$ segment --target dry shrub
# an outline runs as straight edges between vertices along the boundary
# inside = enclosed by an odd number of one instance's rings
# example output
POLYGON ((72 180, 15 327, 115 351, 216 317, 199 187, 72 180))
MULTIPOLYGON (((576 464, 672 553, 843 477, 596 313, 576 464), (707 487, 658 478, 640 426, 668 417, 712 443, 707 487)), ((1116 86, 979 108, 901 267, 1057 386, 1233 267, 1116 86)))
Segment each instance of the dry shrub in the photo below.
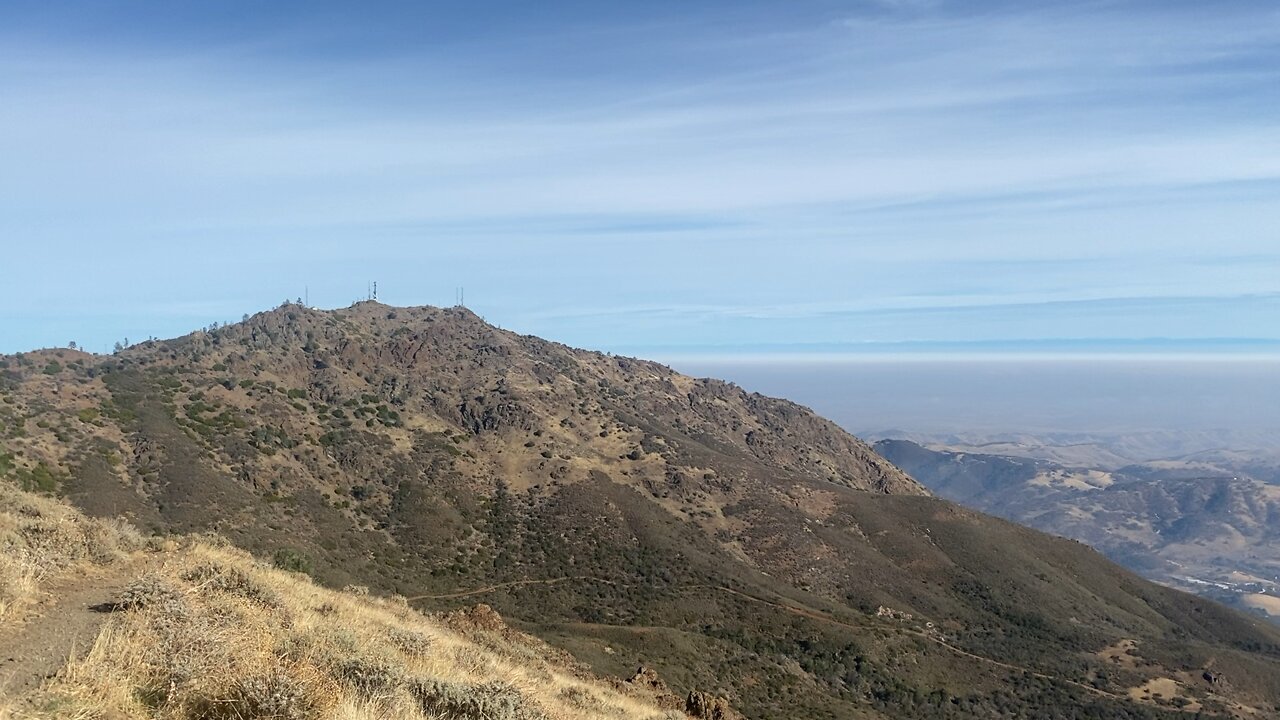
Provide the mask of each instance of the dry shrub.
POLYGON ((540 711, 527 705, 523 696, 514 687, 502 682, 490 682, 474 684, 419 678, 410 683, 410 691, 419 703, 424 713, 451 718, 484 718, 488 720, 547 720, 547 716, 540 711))
POLYGON ((247 571, 235 566, 210 562, 206 562, 189 569, 182 576, 183 580, 197 584, 199 588, 207 591, 224 593, 240 597, 267 608, 277 608, 282 606, 282 600, 275 591, 254 579, 247 571))
POLYGON ((181 595, 174 599, 151 604, 143 610, 138 636, 145 651, 140 658, 145 677, 144 683, 152 692, 165 697, 183 692, 213 672, 226 667, 229 649, 225 642, 226 635, 210 617, 199 609, 191 607, 181 595))
POLYGON ((153 607, 175 606, 183 603, 181 592, 170 583, 167 578, 155 573, 149 573, 130 582, 122 591, 116 603, 117 607, 121 609, 137 609, 153 607))
POLYGON ((275 668, 268 671, 239 678, 234 681, 224 696, 213 698, 200 698, 191 704, 191 715, 202 720, 306 720, 315 717, 321 705, 313 688, 299 678, 298 674, 285 668, 275 668))
POLYGON ((390 627, 386 633, 387 639, 405 654, 411 657, 418 657, 425 656, 430 650, 432 643, 430 638, 418 631, 399 627, 390 627))
POLYGON ((85 523, 84 535, 89 558, 98 564, 109 564, 128 554, 143 550, 148 547, 148 542, 133 526, 118 518, 109 519, 88 519, 85 523))
POLYGON ((334 667, 345 659, 356 655, 358 643, 354 634, 343 628, 321 627, 294 631, 277 640, 274 646, 274 653, 281 658, 294 662, 310 661, 328 667, 334 667))
POLYGON ((339 661, 333 669, 334 676, 355 690, 363 697, 374 699, 388 697, 404 683, 400 670, 385 660, 361 657, 351 657, 339 661))

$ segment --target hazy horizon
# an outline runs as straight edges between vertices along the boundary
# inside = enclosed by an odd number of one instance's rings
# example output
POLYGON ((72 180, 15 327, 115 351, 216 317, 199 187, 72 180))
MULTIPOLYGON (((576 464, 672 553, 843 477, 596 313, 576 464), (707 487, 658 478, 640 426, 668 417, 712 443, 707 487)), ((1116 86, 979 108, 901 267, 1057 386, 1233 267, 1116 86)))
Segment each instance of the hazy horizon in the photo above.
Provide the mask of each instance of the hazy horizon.
POLYGON ((929 434, 1070 433, 1120 434, 1163 431, 1186 432, 1222 431, 1251 436, 1280 429, 1280 358, 1095 357, 949 358, 917 356, 909 358, 781 359, 752 358, 728 359, 667 358, 672 367, 684 373, 731 380, 748 390, 786 398, 808 406, 852 432, 864 434, 892 430, 929 434))

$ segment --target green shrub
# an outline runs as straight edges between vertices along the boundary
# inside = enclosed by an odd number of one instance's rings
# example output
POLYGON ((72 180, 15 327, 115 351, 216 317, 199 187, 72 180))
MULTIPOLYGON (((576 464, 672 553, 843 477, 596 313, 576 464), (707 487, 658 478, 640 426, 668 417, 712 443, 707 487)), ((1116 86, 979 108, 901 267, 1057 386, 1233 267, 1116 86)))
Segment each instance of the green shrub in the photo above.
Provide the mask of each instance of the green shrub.
POLYGON ((24 491, 51 494, 57 490, 60 478, 57 474, 42 462, 31 470, 21 469, 17 470, 17 482, 24 491))
POLYGON ((50 361, 43 369, 43 373, 47 375, 55 375, 62 371, 62 365, 56 361, 50 361))
POLYGON ((277 568, 291 572, 301 573, 310 575, 314 569, 312 558, 303 552, 290 548, 280 548, 273 554, 273 563, 277 568))

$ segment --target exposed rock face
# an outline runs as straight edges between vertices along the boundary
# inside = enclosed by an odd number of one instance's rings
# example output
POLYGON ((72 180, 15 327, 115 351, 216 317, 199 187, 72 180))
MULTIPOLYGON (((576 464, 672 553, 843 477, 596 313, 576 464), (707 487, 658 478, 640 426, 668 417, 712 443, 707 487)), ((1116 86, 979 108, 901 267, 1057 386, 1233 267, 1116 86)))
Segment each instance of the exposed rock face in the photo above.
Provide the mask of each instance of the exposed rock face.
POLYGON ((740 720, 741 716, 731 709, 726 698, 714 696, 704 692, 691 691, 686 701, 685 712, 691 717, 706 720, 740 720))
POLYGON ((473 606, 441 614, 437 616, 443 624, 454 629, 463 630, 478 630, 487 632, 502 633, 508 632, 509 628, 499 613, 493 610, 489 605, 481 603, 473 606))
POLYGON ((642 665, 631 678, 626 681, 626 685, 644 695, 651 698, 661 707, 672 709, 683 709, 684 703, 679 695, 675 694, 671 689, 658 675, 656 671, 642 665))

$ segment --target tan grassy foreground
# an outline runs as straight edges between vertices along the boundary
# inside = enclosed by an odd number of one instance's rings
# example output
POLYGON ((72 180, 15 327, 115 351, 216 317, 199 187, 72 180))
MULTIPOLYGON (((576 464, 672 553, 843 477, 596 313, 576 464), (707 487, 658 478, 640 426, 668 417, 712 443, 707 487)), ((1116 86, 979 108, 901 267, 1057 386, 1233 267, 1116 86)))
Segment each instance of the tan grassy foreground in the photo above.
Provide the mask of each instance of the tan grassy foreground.
POLYGON ((106 566, 121 562, 152 543, 143 539, 135 529, 123 521, 87 518, 65 504, 20 490, 6 483, 0 483, 0 627, 17 622, 40 600, 40 586, 50 578, 94 566, 106 566))
MULTIPOLYGON (((0 485, 0 590, 4 594, 0 627, 12 631, 22 608, 36 607, 42 577, 65 578, 81 564, 117 562, 148 547, 155 552, 136 565, 146 568, 125 587, 92 647, 69 662, 55 677, 25 697, 0 698, 0 718, 273 720, 456 719, 515 720, 684 719, 685 713, 661 708, 645 688, 601 681, 543 642, 511 630, 483 606, 438 617, 423 616, 401 599, 373 598, 357 587, 340 592, 315 586, 307 576, 270 568, 213 537, 171 543, 146 542, 124 524, 87 519, 59 503, 0 485)), ((45 602, 42 614, 56 611, 56 604, 45 602)))

